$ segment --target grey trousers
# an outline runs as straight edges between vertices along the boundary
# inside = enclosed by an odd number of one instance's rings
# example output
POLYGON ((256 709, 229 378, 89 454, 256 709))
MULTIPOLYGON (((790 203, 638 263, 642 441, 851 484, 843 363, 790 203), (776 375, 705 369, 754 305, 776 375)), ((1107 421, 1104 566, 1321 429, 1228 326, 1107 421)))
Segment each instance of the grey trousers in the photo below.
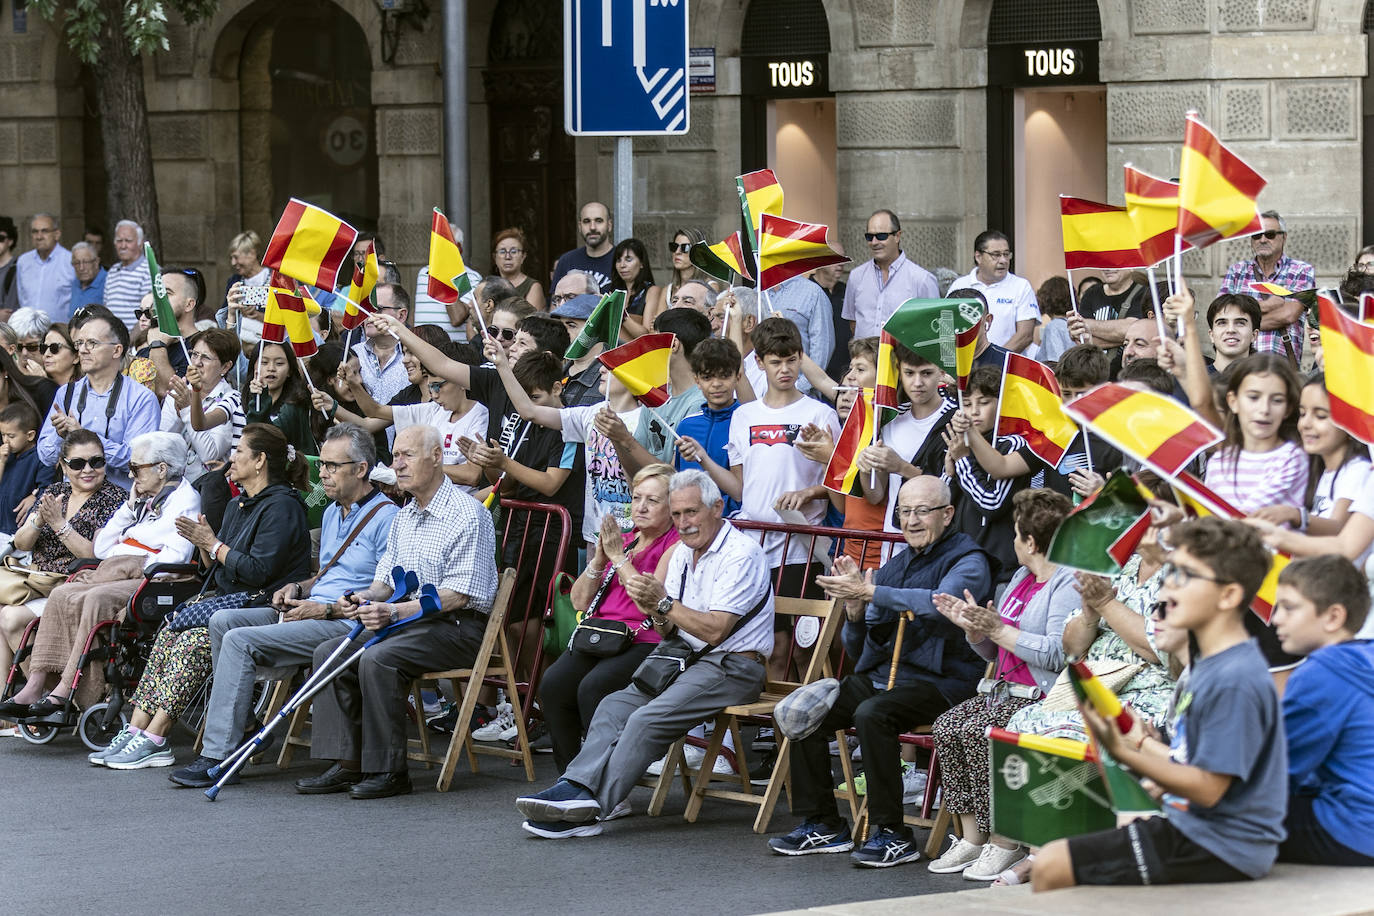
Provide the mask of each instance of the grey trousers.
POLYGON ((212 616, 209 625, 214 676, 205 719, 202 754, 213 759, 224 759, 238 747, 248 726, 255 678, 257 669, 309 665, 317 645, 347 633, 352 627, 350 620, 306 620, 278 623, 279 612, 273 608, 223 609, 212 616))
MULTIPOLYGON (((372 648, 314 698, 311 757, 343 761, 358 760, 366 773, 401 772, 406 770, 408 706, 407 699, 412 679, 425 672, 470 666, 475 660, 485 630, 485 616, 466 614, 456 620, 450 616, 423 619, 404 628, 372 648)), ((322 663, 342 640, 329 640, 315 648, 315 664, 322 663)))
POLYGON ((765 679, 765 667, 752 659, 736 654, 711 654, 694 664, 658 697, 651 697, 633 685, 611 694, 601 701, 592 719, 582 748, 562 777, 594 793, 605 812, 626 798, 649 764, 663 756, 674 741, 727 706, 755 701, 761 693, 765 679))

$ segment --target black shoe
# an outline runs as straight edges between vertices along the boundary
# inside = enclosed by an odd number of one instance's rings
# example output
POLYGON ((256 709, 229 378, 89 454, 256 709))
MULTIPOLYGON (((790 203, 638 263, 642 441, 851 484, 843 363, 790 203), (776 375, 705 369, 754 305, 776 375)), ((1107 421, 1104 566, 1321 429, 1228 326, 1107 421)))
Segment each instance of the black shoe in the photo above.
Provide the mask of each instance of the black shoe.
POLYGON ((768 784, 773 774, 777 761, 778 755, 776 745, 770 750, 764 753, 759 763, 751 769, 749 775, 751 784, 757 786, 764 786, 768 784))
POLYGON ((364 779, 364 773, 345 769, 340 764, 336 763, 318 776, 298 779, 295 783, 296 791, 301 794, 327 794, 345 792, 364 779))
POLYGON ((25 717, 29 714, 29 710, 32 704, 17 702, 11 699, 0 703, 0 718, 15 720, 25 717))
POLYGON ((413 788, 407 771, 366 774, 366 778, 354 785, 349 791, 350 799, 377 799, 412 793, 413 788))
POLYGON ((70 697, 64 698, 47 697, 42 700, 27 707, 27 713, 18 716, 19 721, 32 725, 45 725, 61 727, 68 727, 76 724, 77 710, 70 697))
MULTIPOLYGON (((192 788, 207 788, 216 784, 223 773, 218 773, 214 776, 209 775, 209 770, 213 767, 220 765, 223 761, 200 755, 194 762, 187 766, 175 770, 169 776, 169 780, 180 786, 192 788)), ((224 785, 237 785, 241 780, 236 772, 231 778, 226 781, 224 785)))

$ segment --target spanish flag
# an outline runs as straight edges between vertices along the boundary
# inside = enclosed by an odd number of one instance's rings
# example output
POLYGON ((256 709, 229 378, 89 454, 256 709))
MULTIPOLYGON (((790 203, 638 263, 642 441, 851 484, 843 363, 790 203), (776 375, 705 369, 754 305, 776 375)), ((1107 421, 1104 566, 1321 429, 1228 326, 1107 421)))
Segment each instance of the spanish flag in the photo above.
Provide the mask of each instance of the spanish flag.
MULTIPOLYGON (((369 299, 379 280, 380 272, 374 242, 368 242, 365 252, 364 264, 360 267, 355 264, 346 297, 353 303, 364 303, 369 299)), ((351 330, 361 324, 362 316, 355 307, 352 311, 358 315, 351 326, 348 322, 349 309, 345 307, 345 316, 344 326, 346 330, 351 330)))
POLYGON ((1068 670, 1069 678, 1074 691, 1081 701, 1091 704, 1098 714, 1115 723, 1122 735, 1128 733, 1135 724, 1135 716, 1122 704, 1117 696, 1097 678, 1085 662, 1080 659, 1069 663, 1068 670))
POLYGON ((349 256, 358 233, 354 228, 326 211, 292 197, 274 230, 262 260, 264 266, 278 270, 283 274, 321 288, 335 289, 338 272, 349 256))
POLYGON ((1119 383, 1106 383, 1065 404, 1065 411, 1073 421, 1085 424, 1104 439, 1164 477, 1173 478, 1200 453, 1223 440, 1223 434, 1174 399, 1156 392, 1139 390, 1119 383))
MULTIPOLYGON (((1124 184, 1125 208, 1134 230, 1135 243, 1139 250, 1142 266, 1152 266, 1174 255, 1178 226, 1179 183, 1154 177, 1128 164, 1124 168, 1124 184)), ((1194 247, 1185 240, 1181 250, 1188 250, 1194 247)))
POLYGON ((803 223, 766 213, 762 218, 759 240, 760 278, 759 289, 770 289, 789 279, 818 268, 836 264, 847 263, 849 259, 830 248, 826 242, 827 228, 824 224, 803 223))
POLYGON ((1078 427, 1064 412, 1059 384, 1049 368, 1034 360, 1015 353, 1007 353, 1003 372, 996 427, 997 435, 1018 435, 1025 439, 1029 448, 1052 469, 1057 467, 1079 432, 1078 427))
POLYGON ((1062 236, 1066 269, 1098 268, 1121 269, 1145 266, 1137 245, 1134 225, 1124 207, 1117 207, 1060 194, 1062 236))
POLYGON ((669 370, 671 350, 676 335, 669 333, 655 333, 641 336, 630 342, 603 353, 597 358, 644 405, 651 408, 663 406, 669 399, 669 370))
POLYGON ((472 286, 467 274, 462 255, 449 222, 442 212, 436 207, 433 211, 429 256, 428 295, 441 303, 450 304, 458 301, 460 297, 471 292, 472 286))
POLYGON ((285 289, 273 287, 269 292, 268 302, 265 311, 262 339, 267 342, 284 344, 289 340, 296 355, 302 357, 313 356, 317 351, 317 346, 309 319, 306 302, 300 294, 285 289))
POLYGON ((752 283, 753 278, 748 268, 748 259, 742 231, 736 229, 734 233, 714 245, 699 243, 693 245, 690 251, 691 263, 713 277, 726 283, 731 283, 737 275, 752 283))
MULTIPOLYGON (((968 379, 973 367, 981 325, 981 319, 968 327, 956 328, 955 335, 955 346, 956 380, 958 391, 967 391, 968 379)), ((972 303, 977 306, 980 312, 982 308, 981 303, 972 303)))
POLYGON ((1199 248, 1222 239, 1252 233, 1261 229, 1256 200, 1267 181, 1238 156, 1225 147, 1211 130, 1200 121, 1195 111, 1187 115, 1180 167, 1178 225, 1181 236, 1199 248))
POLYGON ((763 169, 737 177, 737 185, 743 217, 751 249, 758 250, 757 230, 763 215, 781 216, 784 199, 783 190, 773 170, 763 169))
POLYGON ((1329 298, 1321 295, 1319 307, 1320 332, 1331 418, 1334 423, 1362 442, 1374 444, 1374 327, 1358 321, 1345 313, 1329 298))
POLYGON ((861 492, 858 481, 860 475, 856 462, 859 453, 874 441, 874 389, 863 388, 851 408, 824 474, 823 485, 828 489, 841 494, 858 496, 861 492))

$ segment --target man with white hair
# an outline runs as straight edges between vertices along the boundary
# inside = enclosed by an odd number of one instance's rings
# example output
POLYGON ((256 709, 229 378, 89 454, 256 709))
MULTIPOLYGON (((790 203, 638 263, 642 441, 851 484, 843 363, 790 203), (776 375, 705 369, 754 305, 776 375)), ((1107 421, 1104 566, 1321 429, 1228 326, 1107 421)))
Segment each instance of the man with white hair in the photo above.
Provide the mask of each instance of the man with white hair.
POLYGON ((108 270, 105 287, 104 304, 131 330, 136 322, 135 314, 144 295, 151 291, 152 285, 148 265, 143 253, 144 230, 135 222, 124 218, 116 224, 114 239, 116 261, 108 270))
POLYGON ((704 471, 693 469, 675 473, 669 482, 669 507, 681 542, 671 550, 664 581, 641 573, 624 582, 626 591, 660 634, 678 633, 700 656, 656 696, 633 684, 605 698, 595 711, 583 747, 554 786, 542 792, 517 799, 516 806, 526 818, 522 828, 536 836, 553 839, 598 835, 604 820, 613 818, 649 763, 663 756, 674 741, 727 706, 751 702, 762 693, 766 661, 773 647, 773 598, 765 556, 758 543, 722 517, 722 492, 704 471))
POLYGON ((60 244, 61 230, 57 218, 50 213, 37 213, 30 222, 31 249, 18 257, 16 267, 19 304, 44 311, 55 321, 64 321, 68 319, 71 288, 75 276, 71 263, 71 252, 60 244))
POLYGON ((70 308, 72 312, 91 305, 103 304, 108 272, 100 263, 98 250, 90 243, 84 240, 71 247, 71 262, 75 278, 71 286, 70 308))

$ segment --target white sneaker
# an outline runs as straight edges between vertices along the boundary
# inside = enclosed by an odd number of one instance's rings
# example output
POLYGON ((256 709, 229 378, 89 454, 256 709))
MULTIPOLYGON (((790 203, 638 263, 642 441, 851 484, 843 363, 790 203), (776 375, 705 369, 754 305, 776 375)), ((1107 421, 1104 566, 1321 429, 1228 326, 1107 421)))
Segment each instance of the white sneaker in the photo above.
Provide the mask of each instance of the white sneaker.
POLYGON ((498 704, 495 718, 487 724, 472 731, 471 736, 474 741, 494 742, 502 739, 503 734, 509 729, 514 729, 514 717, 512 705, 507 702, 498 704))
MULTIPOLYGON (((705 758, 705 750, 690 744, 684 746, 684 758, 687 767, 692 770, 699 770, 705 758)), ((724 776, 735 775, 736 771, 724 753, 718 753, 713 765, 713 775, 724 776)))
POLYGON ((908 804, 920 801, 923 797, 927 782, 928 776, 927 772, 917 767, 915 763, 902 761, 901 765, 902 771, 903 803, 908 804))
POLYGON ((930 872, 938 874, 950 874, 962 872, 979 860, 984 847, 950 835, 953 842, 943 855, 929 863, 927 867, 930 872))
POLYGON ((1002 848, 990 841, 983 845, 980 856, 976 862, 963 871, 963 877, 968 880, 991 881, 995 879, 1004 871, 1024 859, 1027 853, 1019 846, 1011 849, 1002 848))
POLYGON ((153 767, 165 767, 174 765, 175 761, 169 742, 158 745, 149 738, 146 733, 141 732, 135 736, 117 753, 105 758, 105 766, 117 770, 129 770, 153 767))
POLYGON ((631 804, 626 800, 621 800, 609 813, 599 817, 599 821, 606 822, 633 815, 633 810, 631 804))
POLYGON ((661 776, 667 761, 667 754, 665 756, 649 764, 645 771, 647 775, 656 777, 661 776))

